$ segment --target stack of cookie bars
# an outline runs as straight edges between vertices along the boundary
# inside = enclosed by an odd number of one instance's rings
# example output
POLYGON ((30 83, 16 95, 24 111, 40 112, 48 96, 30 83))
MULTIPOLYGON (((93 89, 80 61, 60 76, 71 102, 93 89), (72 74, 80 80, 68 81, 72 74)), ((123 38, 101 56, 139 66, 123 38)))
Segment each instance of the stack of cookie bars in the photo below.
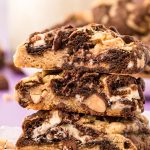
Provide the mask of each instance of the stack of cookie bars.
POLYGON ((102 25, 96 24, 91 24, 78 28, 70 26, 63 27, 52 30, 48 30, 34 33, 28 38, 26 42, 19 46, 14 58, 14 62, 17 67, 31 67, 43 69, 42 71, 37 73, 30 77, 25 78, 16 85, 16 98, 18 102, 22 107, 30 109, 39 110, 37 113, 27 117, 24 121, 22 126, 23 132, 16 144, 17 150, 106 150, 150 150, 150 130, 148 120, 141 114, 144 110, 144 98, 143 94, 144 88, 144 81, 140 78, 134 77, 134 74, 138 73, 143 70, 149 60, 150 56, 149 48, 140 42, 127 35, 121 35, 113 28, 107 28, 102 25))

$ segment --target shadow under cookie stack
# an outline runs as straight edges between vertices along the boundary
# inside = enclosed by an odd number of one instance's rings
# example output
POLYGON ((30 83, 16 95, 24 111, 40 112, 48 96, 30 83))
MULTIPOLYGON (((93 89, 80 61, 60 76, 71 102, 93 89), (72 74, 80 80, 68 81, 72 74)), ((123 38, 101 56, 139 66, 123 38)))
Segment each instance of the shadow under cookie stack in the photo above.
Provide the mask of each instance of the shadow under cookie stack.
POLYGON ((150 150, 150 130, 148 120, 141 114, 144 110, 144 98, 143 94, 144 88, 144 81, 140 78, 134 77, 134 74, 138 73, 144 69, 149 59, 150 53, 149 49, 145 45, 129 36, 120 35, 114 28, 107 28, 98 24, 90 24, 86 26, 77 28, 70 26, 63 27, 52 30, 46 30, 42 32, 37 32, 32 34, 25 43, 19 46, 14 58, 14 62, 17 67, 30 67, 43 69, 43 71, 37 73, 20 81, 16 86, 16 99, 21 106, 28 109, 38 110, 38 112, 30 116, 25 119, 22 126, 23 132, 16 144, 17 150, 105 150, 150 150))

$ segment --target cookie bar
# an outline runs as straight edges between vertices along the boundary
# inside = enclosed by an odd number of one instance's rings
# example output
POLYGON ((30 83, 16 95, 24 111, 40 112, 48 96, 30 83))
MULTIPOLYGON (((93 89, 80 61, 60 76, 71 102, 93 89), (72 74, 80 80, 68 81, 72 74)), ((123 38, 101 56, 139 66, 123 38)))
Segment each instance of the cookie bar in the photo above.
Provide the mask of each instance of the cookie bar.
POLYGON ((21 137, 17 140, 16 146, 18 150, 32 150, 36 149, 43 150, 59 150, 61 149, 66 150, 70 149, 71 150, 113 150, 111 149, 118 150, 150 150, 150 131, 147 119, 143 116, 140 115, 133 118, 128 118, 127 120, 124 118, 102 117, 89 116, 78 114, 71 114, 56 110, 51 111, 40 111, 26 118, 24 122, 22 127, 23 129, 23 133, 21 137))
POLYGON ((95 72, 88 72, 84 70, 72 70, 53 75, 51 71, 47 71, 39 72, 32 76, 24 79, 16 85, 16 98, 20 105, 26 108, 38 110, 50 110, 54 108, 60 109, 71 112, 75 112, 88 114, 95 115, 121 116, 127 117, 139 113, 143 112, 143 107, 144 99, 143 95, 144 87, 144 81, 140 78, 136 78, 126 75, 116 75, 102 74, 95 72))
POLYGON ((57 29, 51 31, 47 30, 43 32, 37 32, 31 35, 27 41, 23 44, 19 46, 17 51, 14 57, 14 62, 17 67, 30 67, 41 68, 45 70, 49 70, 61 68, 66 70, 74 68, 87 68, 92 70, 96 70, 102 73, 120 73, 124 74, 137 73, 143 70, 149 59, 150 53, 149 48, 140 42, 135 40, 129 36, 122 36, 113 28, 108 29, 101 25, 97 24, 92 24, 79 28, 75 28, 70 26, 57 29))

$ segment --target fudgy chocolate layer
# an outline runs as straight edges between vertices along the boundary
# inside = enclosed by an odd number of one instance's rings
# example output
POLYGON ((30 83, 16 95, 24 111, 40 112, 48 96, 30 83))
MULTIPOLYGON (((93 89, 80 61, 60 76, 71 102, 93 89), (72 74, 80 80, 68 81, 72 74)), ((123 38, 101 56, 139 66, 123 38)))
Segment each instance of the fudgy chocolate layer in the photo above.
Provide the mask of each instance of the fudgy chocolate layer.
POLYGON ((32 34, 25 44, 19 47, 16 53, 15 58, 15 63, 17 66, 34 67, 40 68, 48 70, 55 68, 65 69, 80 68, 87 68, 92 70, 96 70, 102 73, 118 73, 125 74, 136 73, 142 71, 148 61, 150 55, 149 48, 140 42, 135 40, 131 37, 126 35, 125 36, 121 35, 113 28, 108 29, 102 25, 96 24, 90 24, 81 28, 77 28, 70 26, 64 27, 49 31, 49 30, 32 34), (48 57, 51 58, 49 61, 48 57))
MULTIPOLYGON (((130 93, 126 91, 120 91, 117 89, 122 88, 129 87, 134 84, 139 85, 141 88, 141 95, 143 90, 144 92, 145 86, 144 81, 140 78, 137 79, 131 76, 127 75, 126 76, 122 75, 113 75, 101 74, 95 71, 89 71, 82 69, 81 69, 79 70, 64 71, 62 75, 62 78, 54 79, 51 82, 51 86, 54 92, 55 93, 59 96, 71 97, 75 97, 77 93, 78 94, 82 96, 88 97, 92 95, 90 94, 96 93, 100 95, 104 90, 106 86, 108 88, 110 96, 115 95, 113 96, 128 94, 130 93), (103 82, 105 79, 105 83, 103 82)), ((133 87, 133 91, 134 89, 136 87, 133 87)))
POLYGON ((17 147, 33 146, 38 145, 38 146, 47 145, 51 145, 60 143, 64 143, 61 145, 61 149, 65 147, 67 148, 71 147, 76 150, 84 147, 89 148, 98 145, 101 149, 108 148, 108 150, 112 148, 120 150, 125 149, 131 149, 135 146, 139 150, 148 150, 150 147, 148 139, 150 138, 150 130, 148 126, 148 122, 146 118, 142 116, 137 116, 133 118, 127 118, 129 119, 114 117, 107 117, 85 116, 87 115, 65 113, 57 110, 51 111, 40 111, 26 118, 23 124, 23 133, 17 143, 17 147))

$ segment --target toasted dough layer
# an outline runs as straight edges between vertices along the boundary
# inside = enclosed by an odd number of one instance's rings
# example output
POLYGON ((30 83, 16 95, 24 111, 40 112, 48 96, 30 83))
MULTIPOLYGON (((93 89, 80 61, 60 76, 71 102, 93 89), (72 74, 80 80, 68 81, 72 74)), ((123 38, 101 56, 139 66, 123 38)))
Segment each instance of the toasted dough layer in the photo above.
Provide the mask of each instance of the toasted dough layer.
POLYGON ((95 24, 91 24, 86 26, 78 28, 74 28, 70 26, 68 27, 64 27, 49 31, 49 30, 32 34, 26 42, 18 47, 18 49, 14 57, 14 62, 17 67, 29 67, 40 68, 44 69, 49 70, 56 68, 66 69, 79 68, 87 68, 93 70, 97 70, 102 73, 120 73, 124 74, 137 73, 143 70, 148 61, 150 55, 149 48, 139 42, 134 40, 131 36, 123 36, 118 33, 114 28, 108 29, 101 25, 95 24))
POLYGON ((81 70, 79 71, 73 70, 71 71, 65 71, 58 74, 52 75, 51 71, 39 72, 32 76, 24 79, 16 85, 16 98, 20 105, 26 108, 38 110, 50 110, 54 108, 61 109, 65 111, 83 113, 94 115, 122 116, 126 117, 134 115, 143 112, 144 96, 143 98, 144 82, 142 79, 138 78, 130 77, 132 76, 102 74, 95 72, 89 72, 81 70))
POLYGON ((149 143, 150 135, 150 130, 148 126, 148 122, 146 118, 140 115, 133 118, 124 119, 124 118, 103 117, 87 116, 79 114, 74 114, 66 113, 56 110, 52 111, 40 111, 26 118, 23 124, 23 132, 22 136, 18 140, 16 145, 18 149, 32 149, 36 148, 41 150, 42 149, 48 149, 48 147, 52 149, 69 149, 69 148, 77 150, 85 149, 89 149, 112 150, 112 149, 117 150, 150 150, 150 141, 149 143))

